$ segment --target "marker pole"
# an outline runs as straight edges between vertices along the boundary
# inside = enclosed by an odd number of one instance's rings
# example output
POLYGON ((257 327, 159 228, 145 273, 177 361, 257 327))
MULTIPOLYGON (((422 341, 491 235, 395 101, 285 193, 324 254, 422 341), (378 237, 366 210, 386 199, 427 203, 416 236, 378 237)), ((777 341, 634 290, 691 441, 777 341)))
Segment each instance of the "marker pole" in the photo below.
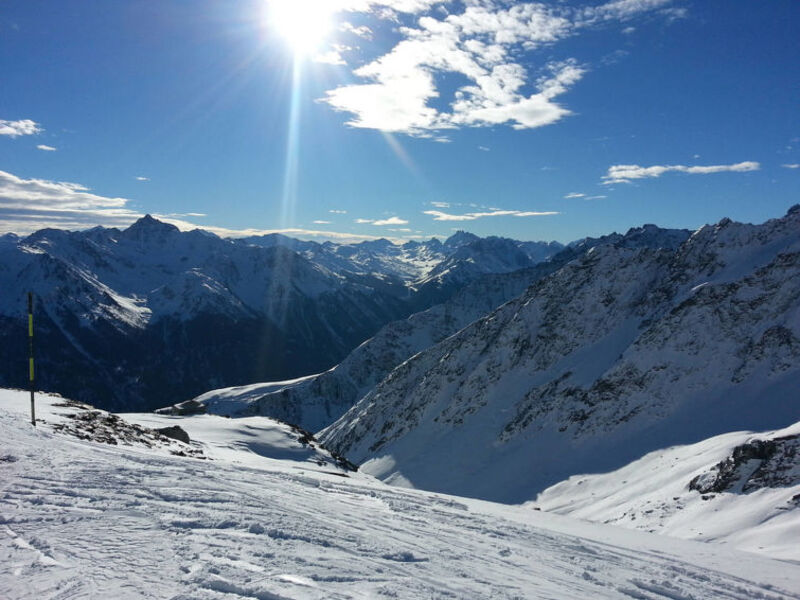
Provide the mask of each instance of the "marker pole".
POLYGON ((34 375, 34 354, 33 321, 33 296, 32 292, 28 292, 28 321, 29 343, 29 373, 30 391, 31 413, 31 422, 34 427, 36 426, 34 395, 35 384, 34 375))

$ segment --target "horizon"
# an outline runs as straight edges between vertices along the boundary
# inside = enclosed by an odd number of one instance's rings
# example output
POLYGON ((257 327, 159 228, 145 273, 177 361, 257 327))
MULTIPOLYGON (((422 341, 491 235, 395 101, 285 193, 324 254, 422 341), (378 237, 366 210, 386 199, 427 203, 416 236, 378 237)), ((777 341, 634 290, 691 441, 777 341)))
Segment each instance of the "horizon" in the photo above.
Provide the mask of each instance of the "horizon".
MULTIPOLYGON (((402 245, 412 243, 425 243, 435 240, 443 244, 450 238, 460 234, 474 235, 481 239, 493 238, 508 239, 519 242, 540 243, 558 243, 565 247, 592 237, 597 238, 612 235, 626 235, 633 231, 652 226, 664 231, 675 230, 689 231, 693 233, 704 227, 715 225, 729 218, 723 217, 714 223, 705 223, 696 229, 684 228, 665 228, 653 223, 643 223, 621 231, 613 230, 597 236, 586 236, 566 241, 539 239, 517 239, 493 234, 482 236, 466 229, 454 229, 445 237, 436 235, 423 239, 399 239, 386 236, 367 239, 348 240, 310 239, 306 237, 294 237, 283 231, 270 231, 253 234, 221 235, 201 226, 189 228, 183 228, 167 220, 161 219, 154 215, 146 213, 124 227, 113 226, 95 225, 79 229, 65 229, 46 227, 22 234, 11 231, 0 232, 0 237, 8 235, 14 235, 23 240, 35 234, 48 229, 54 229, 76 233, 87 232, 94 229, 101 229, 123 231, 149 218, 157 222, 172 225, 181 233, 188 233, 194 231, 202 231, 213 235, 221 239, 233 241, 259 237, 278 236, 297 241, 313 242, 321 245, 328 242, 340 245, 352 245, 372 242, 387 241, 395 245, 402 245)), ((800 203, 790 206, 783 215, 770 217, 763 222, 742 224, 760 225, 769 221, 783 218, 794 210, 800 209, 800 203)))
POLYGON ((194 3, 136 1, 99 11, 87 0, 62 5, 13 1, 0 9, 0 53, 7 67, 0 111, 0 232, 25 235, 47 227, 78 230, 99 226, 125 228, 146 213, 185 230, 202 229, 227 238, 278 233, 299 239, 348 243, 386 238, 395 243, 448 238, 456 231, 528 241, 568 242, 649 225, 694 230, 724 218, 756 224, 782 215, 800 200, 800 124, 797 119, 800 5, 790 0, 778 0, 765 8, 742 2, 671 0, 628 0, 545 3, 478 0, 248 0, 231 7, 204 0, 194 3))

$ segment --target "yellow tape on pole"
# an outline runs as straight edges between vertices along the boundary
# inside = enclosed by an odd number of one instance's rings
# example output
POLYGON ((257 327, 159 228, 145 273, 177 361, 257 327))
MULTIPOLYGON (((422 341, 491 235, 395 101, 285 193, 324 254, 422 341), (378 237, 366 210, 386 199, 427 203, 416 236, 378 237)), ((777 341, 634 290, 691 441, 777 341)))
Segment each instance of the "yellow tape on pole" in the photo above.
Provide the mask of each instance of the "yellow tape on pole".
POLYGON ((33 382, 34 380, 34 359, 30 357, 29 361, 29 365, 30 381, 33 382))
POLYGON ((33 315, 31 314, 29 314, 29 337, 33 337, 33 315))

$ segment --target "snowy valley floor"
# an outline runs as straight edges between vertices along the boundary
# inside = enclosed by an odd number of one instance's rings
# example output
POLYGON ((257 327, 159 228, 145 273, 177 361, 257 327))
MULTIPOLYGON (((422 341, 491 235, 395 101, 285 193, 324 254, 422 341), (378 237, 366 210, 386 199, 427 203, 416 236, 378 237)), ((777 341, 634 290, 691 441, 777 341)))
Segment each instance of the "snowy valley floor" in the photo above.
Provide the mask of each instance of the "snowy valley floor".
POLYGON ((39 397, 40 414, 47 422, 34 430, 27 421, 28 398, 23 392, 0 391, 0 599, 132 598, 188 599, 373 598, 516 598, 763 599, 800 598, 800 565, 733 550, 725 546, 689 541, 580 521, 523 508, 389 487, 363 474, 348 474, 324 462, 317 453, 290 449, 278 424, 257 417, 246 426, 218 417, 204 417, 193 427, 198 437, 219 428, 236 429, 237 444, 223 445, 220 436, 200 446, 207 459, 173 456, 174 445, 118 446, 80 440, 51 430, 66 408, 53 406, 59 399, 39 397), (273 447, 281 459, 268 458, 273 447))

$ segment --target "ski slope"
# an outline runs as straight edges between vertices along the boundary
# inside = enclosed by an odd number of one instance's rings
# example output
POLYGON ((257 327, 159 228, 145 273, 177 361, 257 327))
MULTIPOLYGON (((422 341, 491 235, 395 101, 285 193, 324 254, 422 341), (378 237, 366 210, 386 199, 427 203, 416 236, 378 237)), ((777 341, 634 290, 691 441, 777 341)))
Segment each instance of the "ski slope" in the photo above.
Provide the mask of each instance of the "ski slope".
MULTIPOLYGON (((53 432, 52 424, 71 419, 62 415, 77 409, 56 406, 62 399, 38 396, 39 415, 46 421, 34 430, 27 421, 27 393, 0 390, 0 599, 130 598, 211 599, 432 598, 508 598, 773 599, 800 598, 800 565, 712 545, 579 521, 534 510, 405 489, 392 488, 366 475, 344 472, 284 451, 296 442, 280 434, 282 425, 262 418, 245 426, 218 416, 185 419, 185 429, 199 438, 190 447, 206 458, 174 456, 176 442, 162 447, 108 445, 53 432), (203 434, 214 438, 206 443, 199 439, 203 434)), ((128 416, 152 426, 181 423, 176 417, 128 416)))

